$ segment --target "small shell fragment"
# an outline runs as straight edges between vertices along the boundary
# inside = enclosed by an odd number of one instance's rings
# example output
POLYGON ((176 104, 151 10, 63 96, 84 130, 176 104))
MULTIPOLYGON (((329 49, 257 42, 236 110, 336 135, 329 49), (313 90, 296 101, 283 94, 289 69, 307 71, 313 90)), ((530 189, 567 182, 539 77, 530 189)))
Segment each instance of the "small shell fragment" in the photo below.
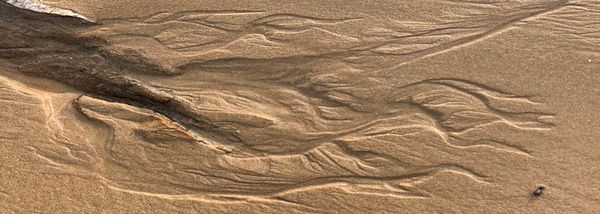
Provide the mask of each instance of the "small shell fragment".
POLYGON ((84 16, 74 12, 70 10, 54 7, 47 5, 42 3, 37 0, 4 0, 8 3, 12 5, 20 8, 29 10, 37 12, 53 14, 65 16, 70 16, 79 18, 90 22, 94 22, 94 21, 84 16))
POLYGON ((539 196, 544 192, 545 188, 544 186, 539 186, 533 193, 534 196, 539 196))

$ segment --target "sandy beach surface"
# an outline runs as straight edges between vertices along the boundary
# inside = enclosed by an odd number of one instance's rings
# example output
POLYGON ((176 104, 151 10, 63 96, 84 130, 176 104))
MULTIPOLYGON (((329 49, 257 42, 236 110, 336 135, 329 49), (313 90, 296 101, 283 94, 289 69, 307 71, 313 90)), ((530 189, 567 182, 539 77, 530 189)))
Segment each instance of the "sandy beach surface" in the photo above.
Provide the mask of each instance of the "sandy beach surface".
POLYGON ((342 0, 272 1, 258 0, 206 1, 186 0, 8 0, 0 3, 0 213, 598 213, 600 204, 600 0, 464 0, 374 1, 342 0))

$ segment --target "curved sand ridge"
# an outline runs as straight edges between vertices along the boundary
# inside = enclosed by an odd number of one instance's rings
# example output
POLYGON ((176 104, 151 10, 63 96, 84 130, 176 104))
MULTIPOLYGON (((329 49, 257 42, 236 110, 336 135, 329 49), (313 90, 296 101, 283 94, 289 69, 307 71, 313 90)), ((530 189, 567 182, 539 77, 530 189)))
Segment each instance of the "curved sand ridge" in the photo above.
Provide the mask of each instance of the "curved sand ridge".
MULTIPOLYGON (((234 63, 195 64, 184 69, 200 69, 206 66, 214 71, 202 74, 206 80, 213 79, 200 87, 190 87, 184 90, 165 85, 155 85, 131 75, 128 70, 175 78, 196 74, 190 70, 186 73, 170 73, 149 65, 153 60, 137 61, 123 58, 123 53, 105 54, 102 49, 89 45, 102 43, 76 37, 69 29, 87 28, 82 24, 40 19, 39 23, 48 27, 37 31, 63 29, 51 32, 62 37, 62 41, 22 34, 18 31, 3 31, 9 35, 18 35, 29 40, 16 40, 27 45, 42 39, 46 53, 30 55, 29 49, 12 49, 11 62, 17 64, 21 72, 62 82, 93 95, 79 97, 75 102, 76 108, 89 118, 104 124, 111 134, 107 142, 93 142, 94 163, 79 169, 94 172, 110 187, 119 191, 160 196, 219 197, 270 200, 290 204, 287 194, 333 188, 355 194, 382 195, 401 198, 414 197, 435 197, 414 185, 436 177, 441 172, 458 174, 479 183, 488 183, 494 180, 484 173, 482 166, 464 162, 484 153, 512 156, 531 157, 523 142, 513 142, 505 133, 527 134, 552 128, 554 124, 545 121, 553 116, 540 110, 543 105, 524 97, 498 91, 484 85, 460 79, 430 79, 402 85, 386 84, 368 96, 361 95, 361 87, 377 85, 376 79, 364 78, 344 80, 351 72, 358 76, 371 74, 354 70, 341 61, 316 59, 290 63, 307 72, 283 70, 272 61, 238 62, 244 66, 223 68, 234 63), (346 86, 356 80, 365 81, 349 91, 346 86), (236 86, 224 90, 221 85, 236 86), (244 72, 233 75, 239 69, 244 72)), ((198 80, 192 76, 188 80, 198 80)))
MULTIPOLYGON (((0 80, 0 108, 16 115, 0 114, 12 121, 21 116, 26 120, 14 126, 26 130, 19 134, 15 128, 0 131, 0 141, 18 139, 28 151, 21 153, 44 165, 38 170, 98 185, 109 203, 117 195, 141 200, 154 200, 184 211, 190 205, 222 212, 240 207, 257 211, 287 209, 299 212, 326 212, 331 209, 360 210, 428 210, 432 207, 470 209, 470 201, 528 200, 530 185, 551 176, 528 168, 552 153, 541 151, 554 142, 539 143, 539 139, 550 139, 563 115, 555 118, 556 103, 547 96, 528 96, 523 88, 502 87, 504 79, 473 78, 461 72, 482 69, 473 63, 457 68, 451 66, 465 59, 453 55, 434 74, 424 74, 441 62, 435 56, 473 46, 497 35, 511 32, 549 12, 577 6, 565 1, 538 1, 516 7, 507 3, 477 3, 473 0, 466 12, 441 20, 413 22, 349 15, 336 18, 257 10, 198 10, 153 13, 142 17, 106 19, 93 23, 21 10, 0 3, 0 39, 0 56, 11 76, 0 80), (21 75, 56 81, 69 87, 68 93, 34 90, 11 80, 21 75), (419 63, 431 58, 433 63, 419 63)), ((545 202, 558 194, 558 188, 549 186, 540 201, 545 202)), ((559 24, 570 12, 539 19, 559 24)), ((16 194, 0 188, 0 199, 16 194)))
POLYGON ((85 96, 78 99, 75 104, 86 116, 104 123, 112 130, 114 136, 102 154, 106 154, 102 176, 114 189, 157 194, 189 194, 202 196, 224 196, 237 198, 258 197, 280 201, 287 194, 335 187, 359 194, 373 194, 400 197, 433 197, 431 193, 421 191, 414 184, 430 179, 440 172, 450 172, 462 174, 477 181, 486 183, 494 180, 477 170, 478 166, 461 164, 462 160, 474 158, 475 151, 499 155, 503 153, 529 157, 529 152, 494 134, 495 130, 504 129, 508 131, 526 133, 530 130, 543 130, 553 127, 551 123, 535 120, 544 114, 512 109, 513 105, 539 105, 526 99, 484 89, 468 83, 454 80, 429 80, 407 86, 390 100, 392 105, 403 103, 417 106, 416 110, 392 113, 388 116, 335 133, 322 133, 297 142, 280 137, 271 147, 279 146, 291 149, 270 154, 258 155, 230 152, 237 149, 224 142, 212 143, 165 117, 148 110, 122 104, 109 102, 85 96), (119 170, 109 165, 124 166, 127 170, 119 170), (286 142, 293 145, 281 145, 286 142))

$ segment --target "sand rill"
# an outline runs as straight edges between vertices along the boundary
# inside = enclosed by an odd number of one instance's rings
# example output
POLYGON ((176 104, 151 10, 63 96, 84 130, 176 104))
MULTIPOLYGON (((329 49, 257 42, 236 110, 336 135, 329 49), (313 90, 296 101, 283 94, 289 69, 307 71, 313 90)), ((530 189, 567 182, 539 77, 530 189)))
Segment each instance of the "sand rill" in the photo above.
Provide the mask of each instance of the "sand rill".
POLYGON ((600 135, 598 127, 599 84, 600 4, 593 1, 438 1, 400 2, 331 1, 313 5, 290 1, 234 1, 226 3, 207 1, 74 1, 0 1, 0 151, 0 213, 138 213, 142 212, 275 213, 359 213, 372 212, 411 213, 594 213, 600 201, 597 184, 600 149, 595 141, 600 135))

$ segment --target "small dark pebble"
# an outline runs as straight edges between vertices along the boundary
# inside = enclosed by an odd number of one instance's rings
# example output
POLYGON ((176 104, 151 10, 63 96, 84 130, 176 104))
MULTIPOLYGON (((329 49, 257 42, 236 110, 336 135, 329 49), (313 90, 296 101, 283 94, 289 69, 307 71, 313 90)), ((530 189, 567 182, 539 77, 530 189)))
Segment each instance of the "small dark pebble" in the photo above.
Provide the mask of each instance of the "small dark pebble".
POLYGON ((539 196, 544 192, 545 188, 544 186, 539 186, 533 193, 534 196, 539 196))

